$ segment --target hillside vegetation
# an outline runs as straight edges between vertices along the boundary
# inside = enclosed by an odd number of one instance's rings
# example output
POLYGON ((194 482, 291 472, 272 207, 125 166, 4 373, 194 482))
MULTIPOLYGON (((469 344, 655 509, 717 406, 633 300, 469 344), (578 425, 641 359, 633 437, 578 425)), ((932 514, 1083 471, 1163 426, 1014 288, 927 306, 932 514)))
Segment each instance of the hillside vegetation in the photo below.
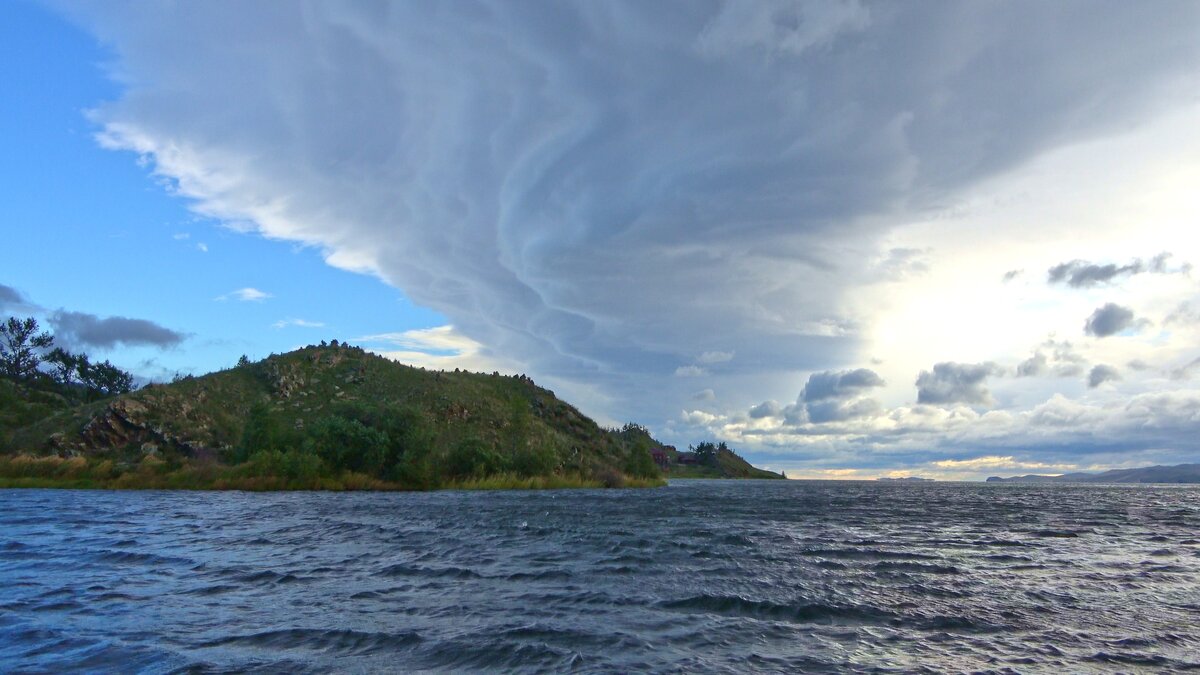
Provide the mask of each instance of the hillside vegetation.
POLYGON ((669 462, 667 472, 670 478, 725 478, 784 479, 785 475, 755 467, 722 442, 716 444, 706 441, 690 447, 688 453, 695 458, 696 464, 685 464, 680 461, 682 453, 671 449, 667 450, 669 462))
POLYGON ((331 346, 312 346, 254 363, 243 360, 234 368, 78 405, 0 381, 0 396, 23 401, 20 415, 4 421, 4 457, 0 459, 0 486, 157 487, 270 489, 427 489, 441 487, 527 487, 651 485, 663 482, 648 450, 657 444, 641 426, 608 431, 524 376, 430 371, 406 366, 334 341, 331 346))

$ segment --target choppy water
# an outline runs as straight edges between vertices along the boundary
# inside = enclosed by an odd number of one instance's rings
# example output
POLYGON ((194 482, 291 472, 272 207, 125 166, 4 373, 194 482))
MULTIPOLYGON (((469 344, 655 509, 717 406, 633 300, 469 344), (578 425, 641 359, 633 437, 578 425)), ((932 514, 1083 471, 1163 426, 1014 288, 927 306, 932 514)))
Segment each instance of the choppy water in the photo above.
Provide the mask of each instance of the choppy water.
POLYGON ((1200 669, 1200 488, 690 481, 659 490, 409 494, 219 493, 0 491, 0 671, 132 670, 201 672, 256 669, 285 672, 413 670, 746 671, 928 671, 1066 672, 1200 669))

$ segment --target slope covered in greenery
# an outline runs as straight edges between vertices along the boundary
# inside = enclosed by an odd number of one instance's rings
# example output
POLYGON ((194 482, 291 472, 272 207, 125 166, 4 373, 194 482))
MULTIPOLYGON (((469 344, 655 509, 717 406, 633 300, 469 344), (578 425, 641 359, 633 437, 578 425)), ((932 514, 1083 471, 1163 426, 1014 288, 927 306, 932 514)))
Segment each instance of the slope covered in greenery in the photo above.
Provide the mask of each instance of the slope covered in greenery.
POLYGON ((689 448, 689 453, 695 456, 696 464, 684 464, 680 462, 680 453, 673 450, 668 451, 669 463, 667 473, 670 478, 730 478, 783 479, 784 475, 753 466, 723 442, 716 444, 706 441, 689 448))
POLYGON ((203 376, 145 388, 113 398, 62 410, 13 432, 7 440, 0 473, 7 485, 61 484, 126 487, 225 487, 269 489, 366 487, 424 489, 462 484, 470 487, 654 484, 662 481, 648 451, 655 443, 640 426, 608 431, 524 376, 432 371, 409 367, 337 342, 310 347, 203 376))

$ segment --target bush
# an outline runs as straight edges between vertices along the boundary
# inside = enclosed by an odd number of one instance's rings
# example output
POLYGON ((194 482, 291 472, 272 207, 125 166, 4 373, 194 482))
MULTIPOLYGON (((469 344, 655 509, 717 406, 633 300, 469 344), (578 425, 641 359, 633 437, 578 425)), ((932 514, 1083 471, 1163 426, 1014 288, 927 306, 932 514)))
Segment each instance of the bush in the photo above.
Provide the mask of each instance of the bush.
POLYGON ((453 479, 460 479, 481 477, 500 472, 503 468, 503 459, 481 440, 476 438, 468 438, 458 443, 448 454, 445 464, 446 474, 453 479))
POLYGON ((535 444, 535 445, 521 447, 515 450, 510 460, 511 469, 518 475, 524 477, 540 476, 550 474, 558 467, 558 455, 552 446, 548 444, 535 444))
POLYGON ((246 461, 252 456, 263 451, 278 450, 283 436, 281 425, 272 415, 268 405, 260 401, 252 405, 247 415, 242 434, 241 443, 230 458, 232 462, 239 463, 246 461))
POLYGON ((307 449, 294 448, 286 451, 282 451, 274 449, 258 451, 248 458, 248 475, 259 477, 278 477, 290 480, 311 483, 321 478, 324 472, 324 464, 321 458, 307 449))
POLYGON ((305 481, 314 481, 322 476, 324 472, 324 462, 319 456, 302 448, 294 448, 282 454, 279 467, 282 475, 290 479, 305 481))
POLYGON ((596 476, 597 480, 606 488, 621 488, 625 486, 625 477, 619 472, 613 469, 603 469, 596 476))
POLYGON ((655 464, 649 451, 642 448, 633 448, 626 459, 625 464, 625 472, 630 475, 644 478, 655 477, 660 475, 659 469, 655 464))
POLYGON ((375 476, 381 476, 391 441, 387 434, 364 425, 360 422, 337 416, 331 416, 319 420, 312 428, 306 446, 322 459, 329 468, 336 472, 349 471, 375 476))

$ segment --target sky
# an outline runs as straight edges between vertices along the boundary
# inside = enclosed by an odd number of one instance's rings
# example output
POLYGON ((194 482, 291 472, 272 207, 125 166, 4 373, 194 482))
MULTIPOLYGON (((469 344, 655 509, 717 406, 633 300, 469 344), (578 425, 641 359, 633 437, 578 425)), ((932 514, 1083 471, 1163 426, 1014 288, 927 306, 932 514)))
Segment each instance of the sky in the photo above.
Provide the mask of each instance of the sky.
POLYGON ((756 464, 811 478, 929 477, 963 479, 1200 461, 1200 130, 1200 4, 1096 2, 481 2, 40 3, 0 2, 0 168, 0 314, 37 316, 66 345, 124 366, 145 381, 206 372, 334 337, 422 367, 525 373, 607 426, 636 421, 678 447, 723 439, 756 464))

